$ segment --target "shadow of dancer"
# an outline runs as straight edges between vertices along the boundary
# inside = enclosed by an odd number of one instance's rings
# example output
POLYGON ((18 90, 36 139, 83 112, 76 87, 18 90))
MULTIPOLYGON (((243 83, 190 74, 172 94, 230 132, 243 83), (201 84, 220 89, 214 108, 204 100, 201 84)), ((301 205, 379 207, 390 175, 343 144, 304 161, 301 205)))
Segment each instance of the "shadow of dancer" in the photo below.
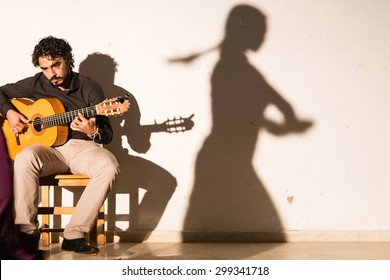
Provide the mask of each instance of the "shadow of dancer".
MULTIPOLYGON (((260 131, 265 130, 277 135, 283 135, 289 133, 301 133, 305 131, 311 126, 311 122, 298 120, 291 105, 271 86, 257 69, 250 64, 246 56, 246 51, 257 51, 263 43, 266 33, 266 17, 262 12, 252 6, 240 5, 233 8, 229 14, 226 25, 225 36, 222 42, 218 47, 207 51, 220 50, 220 59, 215 66, 211 79, 212 125, 211 132, 206 139, 198 155, 196 163, 194 184, 184 224, 184 232, 217 232, 226 234, 227 241, 233 241, 236 232, 255 233, 267 231, 282 232, 283 225, 272 200, 254 168, 252 162, 260 131), (283 116, 284 122, 273 121, 265 116, 266 108, 271 105, 275 106, 283 116)), ((187 57, 171 59, 172 63, 189 63, 202 54, 195 54, 187 57)), ((223 241, 223 235, 219 234, 218 241, 223 241)), ((276 239, 284 239, 283 234, 276 239)), ((183 239, 187 240, 186 236, 192 236, 184 234, 183 239)))
POLYGON ((123 148, 122 141, 134 151, 138 153, 146 153, 150 147, 150 133, 146 131, 140 123, 141 114, 137 101, 133 95, 121 87, 114 84, 114 80, 117 69, 117 64, 113 58, 108 55, 99 53, 94 53, 89 55, 80 65, 79 72, 96 80, 102 87, 108 99, 113 97, 129 95, 130 109, 121 116, 110 118, 114 133, 114 137, 111 143, 107 147, 116 157, 120 166, 121 172, 109 197, 107 219, 109 238, 112 239, 113 230, 123 241, 128 235, 121 233, 121 230, 116 226, 116 222, 125 222, 130 225, 125 231, 136 231, 138 241, 145 239, 151 231, 155 229, 164 211, 166 206, 174 192, 177 184, 175 178, 166 170, 160 166, 139 156, 130 155, 130 150, 123 148), (116 194, 130 194, 129 204, 129 214, 122 214, 120 215, 116 213, 116 194), (142 198, 139 197, 140 189, 144 189, 146 192, 142 198))

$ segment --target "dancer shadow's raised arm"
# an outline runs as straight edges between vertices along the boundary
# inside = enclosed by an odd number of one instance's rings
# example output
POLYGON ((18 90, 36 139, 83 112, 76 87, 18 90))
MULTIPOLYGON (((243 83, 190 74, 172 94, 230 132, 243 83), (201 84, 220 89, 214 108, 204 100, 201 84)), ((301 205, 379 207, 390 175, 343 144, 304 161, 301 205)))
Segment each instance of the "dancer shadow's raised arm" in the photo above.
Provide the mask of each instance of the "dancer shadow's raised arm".
POLYGON ((267 116, 263 116, 263 124, 265 129, 270 133, 277 135, 283 135, 289 133, 303 133, 313 125, 312 121, 304 119, 299 119, 290 103, 286 100, 276 91, 273 88, 269 87, 267 93, 268 105, 274 105, 282 115, 283 119, 283 122, 278 122, 271 119, 267 118, 267 116))

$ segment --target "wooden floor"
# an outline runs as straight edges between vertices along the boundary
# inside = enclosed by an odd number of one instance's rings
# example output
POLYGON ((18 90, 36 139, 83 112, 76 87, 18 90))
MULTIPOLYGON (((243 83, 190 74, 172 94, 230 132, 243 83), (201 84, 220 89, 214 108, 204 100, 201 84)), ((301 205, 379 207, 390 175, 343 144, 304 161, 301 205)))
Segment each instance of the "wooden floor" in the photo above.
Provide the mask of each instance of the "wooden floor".
POLYGON ((390 260, 390 243, 377 243, 373 242, 367 243, 360 242, 354 243, 344 243, 340 242, 334 243, 153 243, 113 243, 100 247, 100 251, 98 255, 94 256, 78 254, 72 252, 62 251, 59 244, 53 244, 48 247, 41 247, 44 252, 45 259, 52 260, 390 260))

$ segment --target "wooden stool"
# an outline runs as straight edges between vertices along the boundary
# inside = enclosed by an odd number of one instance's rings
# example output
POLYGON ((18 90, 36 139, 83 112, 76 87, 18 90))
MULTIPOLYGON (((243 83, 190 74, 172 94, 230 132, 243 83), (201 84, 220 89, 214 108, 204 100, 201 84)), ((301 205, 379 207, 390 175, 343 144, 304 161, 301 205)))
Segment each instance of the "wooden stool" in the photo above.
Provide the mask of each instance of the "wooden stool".
MULTIPOLYGON (((56 205, 55 198, 51 204, 50 201, 50 186, 62 189, 62 187, 86 187, 89 181, 89 177, 81 174, 63 174, 59 175, 56 175, 40 178, 41 196, 41 205, 38 209, 38 215, 41 215, 42 219, 42 225, 40 229, 41 235, 42 246, 48 246, 51 241, 51 233, 56 233, 63 232, 64 228, 54 228, 50 227, 50 215, 69 215, 73 213, 75 206, 67 207, 62 206, 62 198, 59 206, 56 205)), ((97 223, 89 234, 89 241, 92 246, 105 245, 105 234, 104 225, 105 221, 104 214, 104 203, 98 214, 97 223)))

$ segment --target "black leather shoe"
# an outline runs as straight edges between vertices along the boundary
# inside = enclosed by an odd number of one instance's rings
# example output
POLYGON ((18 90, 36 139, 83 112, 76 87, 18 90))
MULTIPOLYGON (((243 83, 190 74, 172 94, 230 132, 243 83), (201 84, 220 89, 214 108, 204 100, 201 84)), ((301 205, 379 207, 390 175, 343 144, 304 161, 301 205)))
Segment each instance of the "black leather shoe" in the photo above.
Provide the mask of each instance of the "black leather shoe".
POLYGON ((72 239, 66 239, 64 238, 61 248, 62 250, 71 251, 82 254, 97 254, 100 250, 96 247, 91 246, 86 243, 84 238, 72 239))

